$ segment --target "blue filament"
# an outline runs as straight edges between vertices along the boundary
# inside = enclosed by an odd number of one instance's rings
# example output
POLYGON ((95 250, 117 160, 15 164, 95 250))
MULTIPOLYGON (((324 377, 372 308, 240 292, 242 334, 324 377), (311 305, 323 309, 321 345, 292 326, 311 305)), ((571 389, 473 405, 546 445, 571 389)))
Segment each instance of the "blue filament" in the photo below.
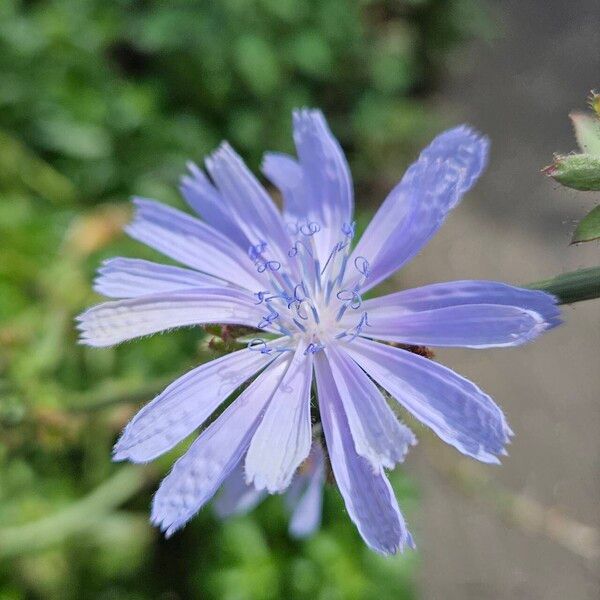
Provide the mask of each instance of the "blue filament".
POLYGON ((367 278, 369 274, 369 267, 370 269, 369 261, 363 256, 357 256, 354 260, 354 264, 357 271, 367 278))
POLYGON ((299 227, 299 232, 303 235, 309 237, 313 235, 321 230, 321 228, 319 224, 315 222, 309 222, 304 224, 299 227))
POLYGON ((309 354, 315 354, 320 351, 322 351, 325 347, 323 344, 319 343, 315 343, 311 342, 307 347, 304 352, 305 356, 309 354))

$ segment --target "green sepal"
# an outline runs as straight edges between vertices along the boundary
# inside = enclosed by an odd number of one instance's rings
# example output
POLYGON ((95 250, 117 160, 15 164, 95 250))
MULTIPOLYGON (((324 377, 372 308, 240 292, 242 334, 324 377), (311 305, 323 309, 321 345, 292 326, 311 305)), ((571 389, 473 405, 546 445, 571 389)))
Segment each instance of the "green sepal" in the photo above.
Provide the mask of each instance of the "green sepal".
POLYGON ((600 119, 594 115, 585 113, 576 112, 569 115, 571 119, 578 144, 582 152, 588 154, 595 156, 600 156, 600 119))
POLYGON ((600 205, 598 205, 583 218, 579 223, 573 235, 571 242, 573 244, 600 239, 600 205))
POLYGON ((571 155, 556 155, 553 164, 543 169, 543 172, 557 181, 561 184, 567 187, 582 191, 600 191, 600 156, 593 156, 589 154, 573 154, 571 155))

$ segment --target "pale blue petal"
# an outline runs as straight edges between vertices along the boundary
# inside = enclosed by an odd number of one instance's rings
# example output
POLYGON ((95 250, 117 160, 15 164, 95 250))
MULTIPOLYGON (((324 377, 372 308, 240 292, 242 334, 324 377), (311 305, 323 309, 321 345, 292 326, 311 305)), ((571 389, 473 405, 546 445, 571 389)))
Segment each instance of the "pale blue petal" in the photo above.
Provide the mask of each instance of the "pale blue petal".
POLYGON ((227 286, 227 282, 212 276, 193 270, 170 265, 164 265, 145 260, 118 257, 104 261, 98 272, 94 287, 95 291, 105 296, 115 298, 132 298, 145 295, 203 287, 227 286))
MULTIPOLYGON (((450 210, 455 207, 482 172, 487 162, 488 141, 469 127, 461 126, 442 133, 421 154, 419 158, 407 171, 402 180, 392 191, 382 205, 359 241, 352 258, 364 257, 370 265, 370 273, 361 291, 366 291, 393 273, 419 252, 441 226, 450 210)), ((346 287, 351 287, 353 273, 348 278, 346 287)))
POLYGON ((114 460, 129 460, 133 462, 148 462, 172 448, 201 425, 220 405, 232 393, 260 370, 269 364, 275 355, 261 353, 243 349, 204 364, 187 373, 172 383, 159 395, 139 411, 126 427, 121 437, 114 447, 114 460))
POLYGON ((325 476, 325 462, 321 443, 315 442, 312 448, 306 473, 298 474, 294 481, 301 481, 302 487, 298 496, 294 501, 289 526, 289 532, 292 537, 299 538, 305 538, 313 534, 320 526, 322 518, 322 511, 325 476))
POLYGON ((162 482, 153 499, 151 521, 169 537, 188 522, 216 492, 220 485, 239 463, 244 454, 259 423, 261 414, 276 391, 289 362, 286 356, 281 356, 252 383, 197 439, 188 450, 175 464, 171 472, 162 482))
POLYGON ((184 198, 190 206, 194 210, 212 227, 223 234, 246 252, 250 243, 245 235, 235 221, 235 217, 229 212, 227 204, 202 170, 196 164, 188 163, 189 175, 185 175, 181 180, 180 190, 184 198))
POLYGON ((302 169, 296 160, 291 156, 279 153, 266 153, 263 159, 262 170, 266 177, 278 188, 282 195, 283 199, 283 211, 286 222, 293 224, 299 222, 307 218, 307 211, 308 207, 306 203, 303 175, 302 169))
POLYGON ((365 301, 362 305, 362 310, 367 311, 370 317, 377 309, 393 307, 406 313, 412 313, 454 306, 477 304, 492 304, 519 307, 528 311, 538 313, 543 320, 553 327, 561 323, 560 314, 556 297, 541 291, 526 289, 494 281, 478 280, 464 280, 439 283, 406 290, 382 296, 365 301))
POLYGON ((258 491, 252 486, 247 485, 245 481, 243 460, 240 460, 237 466, 224 482, 213 504, 215 512, 219 518, 224 519, 236 515, 241 515, 246 514, 254 509, 268 494, 264 491, 258 491))
POLYGON ((178 327, 211 323, 234 324, 255 327, 262 318, 262 312, 249 294, 240 290, 224 288, 199 288, 190 290, 163 293, 122 300, 108 302, 92 307, 77 317, 81 343, 95 347, 111 346, 135 338, 178 327))
POLYGON ((260 290, 264 285, 252 262, 244 251, 216 230, 197 219, 173 208, 153 201, 138 198, 134 200, 137 210, 133 222, 125 228, 130 236, 169 257, 190 267, 253 291, 260 290))
POLYGON ((501 410, 488 395, 471 382, 438 363, 404 350, 379 343, 358 338, 346 345, 346 351, 373 379, 418 419, 428 426, 444 440, 465 454, 487 463, 499 463, 498 455, 505 454, 505 447, 512 433, 501 410))
POLYGON ((384 307, 368 313, 369 326, 364 328, 362 335, 378 339, 416 345, 477 348, 506 347, 516 346, 530 341, 548 329, 549 325, 538 313, 512 306, 484 304, 468 304, 412 313, 407 313, 400 307, 384 307))
POLYGON ((246 482, 253 483, 256 489, 266 489, 270 493, 277 493, 286 489, 298 467, 310 453, 311 441, 310 398, 312 377, 312 355, 305 356, 303 346, 299 344, 291 364, 282 381, 277 394, 269 405, 251 442, 245 461, 246 482))
POLYGON ((323 265, 336 243, 343 240, 342 228, 352 223, 354 203, 352 179, 345 156, 339 144, 331 132, 321 111, 305 109, 293 112, 294 139, 300 164, 303 172, 305 209, 306 220, 318 223, 322 230, 314 238, 318 258, 323 265))
POLYGON ((376 472, 382 467, 391 469, 399 462, 403 461, 410 446, 416 444, 416 438, 409 428, 401 424, 377 388, 354 361, 347 356, 342 349, 338 350, 333 345, 325 350, 337 390, 345 411, 357 454, 367 459, 376 472))
POLYGON ((266 242, 265 257, 269 260, 276 260, 283 265, 287 264, 291 241, 285 228, 283 220, 274 203, 266 191, 242 160, 226 142, 206 160, 207 169, 224 200, 227 204, 229 213, 235 217, 235 223, 244 233, 252 245, 266 242))
POLYGON ((319 400, 320 413, 329 456, 337 485, 343 498, 350 518, 354 522, 367 545, 374 550, 383 554, 393 554, 411 544, 411 538, 388 480, 382 470, 375 473, 368 461, 356 453, 354 445, 341 400, 326 358, 322 352, 315 355, 315 369, 319 400))

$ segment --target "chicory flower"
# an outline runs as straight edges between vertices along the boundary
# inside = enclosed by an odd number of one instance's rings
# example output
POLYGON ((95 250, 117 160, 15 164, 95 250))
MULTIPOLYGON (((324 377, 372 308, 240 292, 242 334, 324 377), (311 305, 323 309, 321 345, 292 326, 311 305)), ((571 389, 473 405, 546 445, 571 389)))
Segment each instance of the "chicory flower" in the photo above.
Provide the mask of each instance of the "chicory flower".
MULTIPOLYGON (((319 528, 322 516, 323 491, 326 475, 326 468, 324 454, 320 442, 314 441, 308 457, 297 470, 291 483, 284 493, 285 503, 290 514, 289 532, 291 536, 299 539, 307 537, 319 528)), ((222 519, 235 515, 245 514, 255 508, 268 494, 264 489, 259 491, 252 485, 248 485, 245 480, 243 464, 240 462, 234 471, 224 482, 214 504, 216 514, 222 519)))
POLYGON ((170 266, 119 257, 101 267, 95 290, 116 300, 91 308, 78 317, 82 343, 102 347, 177 327, 214 323, 242 325, 257 331, 247 347, 202 365, 179 378, 134 417, 115 446, 114 459, 145 463, 168 451, 210 419, 212 414, 240 387, 252 380, 218 417, 210 422, 160 485, 152 505, 152 521, 170 536, 190 520, 232 474, 243 472, 246 483, 269 493, 284 493, 312 448, 311 395, 315 381, 317 404, 312 411, 322 425, 327 456, 349 515, 368 546, 387 555, 413 543, 385 472, 403 460, 416 437, 396 418, 381 389, 458 451, 486 463, 498 463, 512 434, 500 408, 476 385, 452 371, 399 345, 483 348, 518 346, 560 323, 555 298, 547 294, 492 281, 460 281, 440 283, 366 300, 363 295, 395 272, 422 249, 483 171, 487 160, 488 140, 464 125, 440 134, 423 152, 386 199, 354 248, 353 187, 346 159, 319 110, 295 111, 293 121, 297 157, 267 153, 262 171, 283 195, 282 213, 233 149, 225 143, 205 161, 208 175, 194 164, 182 182, 181 193, 200 219, 147 199, 135 199, 137 211, 127 233, 186 267, 170 266))

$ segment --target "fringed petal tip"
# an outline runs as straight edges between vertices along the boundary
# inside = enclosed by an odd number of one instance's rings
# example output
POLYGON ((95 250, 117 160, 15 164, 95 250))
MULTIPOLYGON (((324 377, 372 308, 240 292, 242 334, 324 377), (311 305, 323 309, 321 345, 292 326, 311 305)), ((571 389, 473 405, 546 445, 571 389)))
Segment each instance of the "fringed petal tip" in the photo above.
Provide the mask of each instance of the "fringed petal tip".
POLYGON ((134 450, 132 453, 133 445, 127 442, 127 431, 126 429, 114 445, 112 451, 112 461, 115 462, 129 461, 133 463, 142 464, 150 462, 151 459, 147 460, 136 458, 134 450))
MULTIPOLYGON (((112 456, 111 458, 113 462, 122 462, 127 460, 131 460, 126 451, 121 451, 114 448, 112 452, 112 456)), ((137 462, 135 461, 130 461, 133 462, 137 462)))
POLYGON ((160 488, 152 500, 151 509, 150 523, 155 527, 161 531, 166 539, 171 538, 175 533, 183 528, 197 513, 199 509, 190 514, 184 514, 182 517, 179 507, 171 512, 172 506, 178 503, 171 500, 171 505, 167 504, 165 500, 157 501, 157 496, 160 492, 160 488))
POLYGON ((166 539, 171 538, 176 532, 184 527, 187 522, 175 521, 171 523, 167 519, 157 515, 153 515, 150 520, 150 523, 155 527, 159 529, 166 539))
POLYGON ((488 136, 480 132, 479 130, 467 123, 462 123, 448 130, 445 134, 454 134, 469 139, 469 141, 481 143, 483 146, 488 147, 490 146, 490 140, 488 136))
POLYGON ((537 296, 539 299, 540 305, 538 309, 542 318, 545 321, 547 330, 553 329, 563 323, 559 306, 560 301, 558 297, 540 290, 530 290, 530 294, 537 296))
POLYGON ((324 116, 322 110, 308 107, 300 107, 292 110, 292 119, 294 125, 299 125, 303 123, 310 124, 314 120, 320 121, 322 124, 326 125, 326 120, 324 116))
POLYGON ((412 534, 407 530, 405 530, 404 534, 393 544, 377 547, 367 544, 373 550, 379 554, 385 556, 394 556, 403 553, 408 550, 416 550, 416 546, 412 534))
POLYGON ((460 138, 467 144, 471 144, 479 154, 483 168, 487 165, 491 143, 490 138, 469 124, 464 123, 442 133, 433 143, 434 144, 438 141, 460 138))
POLYGON ((549 302, 544 306, 537 307, 533 310, 522 309, 527 314, 531 317, 532 322, 530 327, 520 335, 515 333, 515 341, 514 346, 522 345, 535 340, 542 334, 553 329, 563 323, 560 311, 557 304, 558 300, 553 296, 540 292, 548 297, 549 302))
POLYGON ((492 450, 481 447, 470 455, 481 462, 492 465, 501 465, 502 463, 501 457, 508 457, 509 455, 506 447, 512 443, 512 438, 514 434, 510 427, 504 422, 502 434, 499 437, 500 441, 498 447, 492 450))
POLYGON ((230 161, 232 158, 238 161, 241 160, 231 145, 227 140, 222 140, 216 149, 205 158, 205 164, 210 174, 216 163, 217 162, 224 160, 230 161))

